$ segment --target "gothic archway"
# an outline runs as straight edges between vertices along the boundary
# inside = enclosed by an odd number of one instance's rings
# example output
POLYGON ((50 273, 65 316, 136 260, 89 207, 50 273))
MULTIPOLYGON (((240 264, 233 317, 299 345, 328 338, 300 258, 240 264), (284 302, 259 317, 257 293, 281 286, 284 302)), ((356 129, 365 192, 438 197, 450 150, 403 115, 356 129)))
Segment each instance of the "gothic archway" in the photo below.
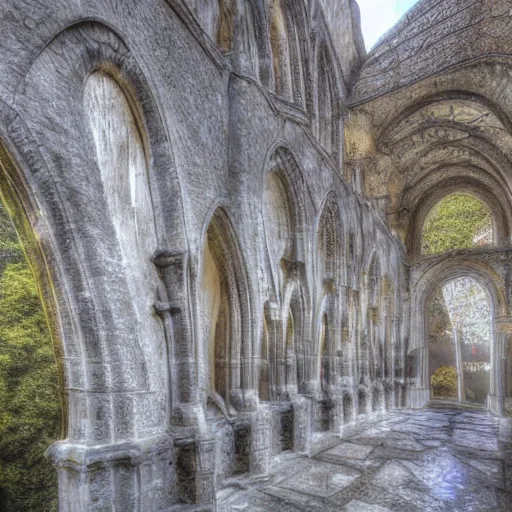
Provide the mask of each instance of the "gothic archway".
POLYGON ((490 348, 490 381, 488 406, 495 412, 501 414, 503 407, 504 386, 505 374, 502 355, 505 349, 507 334, 500 328, 500 319, 505 316, 507 311, 503 280, 495 271, 485 264, 463 258, 452 258, 440 262, 425 269, 414 282, 411 314, 411 341, 408 351, 408 366, 409 380, 407 405, 415 407, 422 406, 430 399, 431 393, 430 387, 428 338, 429 334, 428 315, 428 307, 436 289, 455 279, 462 278, 470 278, 479 284, 485 292, 489 301, 492 322, 490 348))

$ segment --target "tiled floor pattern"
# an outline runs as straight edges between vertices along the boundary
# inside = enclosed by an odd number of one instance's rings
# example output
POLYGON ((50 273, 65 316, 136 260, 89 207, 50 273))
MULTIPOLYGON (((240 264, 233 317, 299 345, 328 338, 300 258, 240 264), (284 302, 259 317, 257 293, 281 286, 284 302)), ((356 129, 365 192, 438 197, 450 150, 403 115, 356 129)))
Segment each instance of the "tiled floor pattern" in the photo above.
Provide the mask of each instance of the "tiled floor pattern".
POLYGON ((281 462, 273 467, 271 476, 263 480, 242 480, 218 494, 218 511, 223 512, 248 511, 253 512, 330 511, 356 512, 512 512, 512 431, 510 420, 502 420, 477 412, 430 409, 421 411, 401 411, 390 414, 374 424, 361 427, 357 433, 347 436, 337 445, 310 458, 303 456, 284 456, 281 462))

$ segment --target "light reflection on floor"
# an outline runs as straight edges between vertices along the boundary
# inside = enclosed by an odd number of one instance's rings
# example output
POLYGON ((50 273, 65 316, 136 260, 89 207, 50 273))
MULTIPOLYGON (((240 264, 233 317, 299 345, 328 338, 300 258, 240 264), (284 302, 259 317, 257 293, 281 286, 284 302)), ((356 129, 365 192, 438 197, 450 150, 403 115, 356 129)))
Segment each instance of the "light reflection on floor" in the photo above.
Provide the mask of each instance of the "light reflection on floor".
POLYGON ((271 476, 264 480, 242 480, 218 494, 218 510, 222 512, 247 511, 256 512, 329 511, 360 512, 467 512, 512 511, 512 420, 502 420, 476 412, 431 409, 420 411, 401 411, 390 414, 371 424, 362 425, 357 433, 345 438, 336 446, 318 453, 312 458, 291 455, 283 457, 281 462, 273 467, 271 476))

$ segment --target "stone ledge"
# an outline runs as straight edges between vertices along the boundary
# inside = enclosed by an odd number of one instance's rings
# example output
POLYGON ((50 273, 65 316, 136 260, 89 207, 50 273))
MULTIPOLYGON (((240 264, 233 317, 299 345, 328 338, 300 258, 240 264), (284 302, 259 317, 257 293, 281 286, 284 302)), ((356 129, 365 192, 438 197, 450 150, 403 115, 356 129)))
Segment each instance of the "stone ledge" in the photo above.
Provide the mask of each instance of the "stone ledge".
POLYGON ((84 473, 90 470, 121 464, 133 466, 140 465, 156 456, 162 455, 173 450, 173 439, 166 435, 143 440, 96 446, 90 446, 63 441, 59 441, 51 445, 46 452, 46 456, 56 468, 67 468, 84 473))

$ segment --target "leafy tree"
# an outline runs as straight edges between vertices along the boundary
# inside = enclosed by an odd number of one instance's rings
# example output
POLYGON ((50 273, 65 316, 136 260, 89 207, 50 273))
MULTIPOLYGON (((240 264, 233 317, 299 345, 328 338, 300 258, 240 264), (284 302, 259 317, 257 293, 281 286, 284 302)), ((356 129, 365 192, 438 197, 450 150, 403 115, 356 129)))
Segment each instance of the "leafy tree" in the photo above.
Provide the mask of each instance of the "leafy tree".
POLYGON ((0 204, 0 510, 7 512, 47 512, 57 510, 56 499, 57 482, 56 473, 44 456, 45 449, 59 436, 61 411, 59 398, 57 370, 51 340, 32 271, 24 258, 22 249, 8 215, 0 204))
POLYGON ((426 219, 422 235, 422 254, 435 254, 456 249, 470 248, 480 245, 485 245, 492 242, 492 217, 488 208, 480 201, 470 196, 459 194, 454 194, 448 196, 433 208, 426 219))
POLYGON ((23 255, 22 248, 9 216, 0 202, 0 272, 2 272, 8 262, 18 262, 23 261, 23 255))
POLYGON ((431 383, 433 396, 438 397, 457 397, 457 390, 458 376, 457 371, 454 367, 448 366, 440 366, 434 373, 431 378, 431 383))
POLYGON ((478 283, 471 278, 464 277, 453 280, 444 286, 443 293, 446 305, 448 309, 452 325, 461 334, 463 343, 474 345, 489 346, 491 335, 491 313, 488 299, 484 290, 478 283))

